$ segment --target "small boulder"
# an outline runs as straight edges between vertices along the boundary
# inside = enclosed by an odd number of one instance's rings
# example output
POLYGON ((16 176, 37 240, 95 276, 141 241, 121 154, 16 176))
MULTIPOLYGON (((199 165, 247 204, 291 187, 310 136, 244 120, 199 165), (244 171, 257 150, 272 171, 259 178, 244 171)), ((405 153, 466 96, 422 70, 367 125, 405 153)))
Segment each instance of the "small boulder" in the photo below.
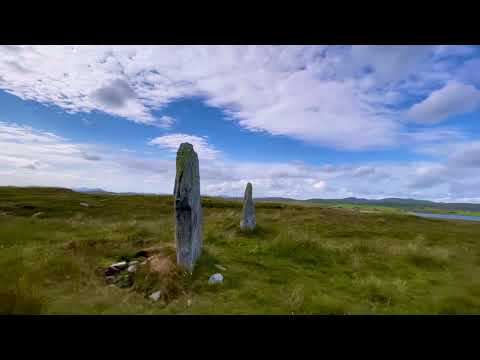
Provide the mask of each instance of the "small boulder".
POLYGON ((223 282, 223 275, 219 273, 214 273, 216 274, 211 275, 208 281, 209 284, 211 285, 221 283, 223 282))
POLYGON ((85 207, 89 207, 90 205, 88 203, 82 202, 81 201, 80 205, 85 207))
POLYGON ((128 272, 131 273, 135 272, 137 269, 136 265, 130 265, 127 269, 128 272))
POLYGON ((152 300, 155 301, 155 302, 159 300, 161 295, 161 291, 157 291, 153 293, 148 297, 152 300))
POLYGON ((114 267, 118 269, 123 269, 127 268, 127 263, 126 261, 122 261, 122 262, 115 263, 110 266, 110 267, 114 267))
POLYGON ((104 275, 108 277, 109 276, 113 276, 119 273, 120 271, 120 269, 111 266, 106 269, 105 268, 104 275))

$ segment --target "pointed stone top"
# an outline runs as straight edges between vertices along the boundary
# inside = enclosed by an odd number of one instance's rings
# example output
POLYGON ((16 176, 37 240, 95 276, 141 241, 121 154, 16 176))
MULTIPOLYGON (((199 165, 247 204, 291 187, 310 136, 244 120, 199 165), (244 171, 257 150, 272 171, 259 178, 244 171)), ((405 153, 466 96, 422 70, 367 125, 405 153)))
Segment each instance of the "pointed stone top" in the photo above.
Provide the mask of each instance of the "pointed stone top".
POLYGON ((177 177, 182 170, 183 172, 184 166, 185 168, 186 163, 191 161, 198 162, 198 158, 197 154, 194 149, 192 144, 185 142, 186 143, 181 143, 177 152, 176 163, 176 169, 177 177))
POLYGON ((183 142, 185 143, 181 143, 179 149, 184 148, 192 148, 193 150, 193 145, 187 142, 183 142))

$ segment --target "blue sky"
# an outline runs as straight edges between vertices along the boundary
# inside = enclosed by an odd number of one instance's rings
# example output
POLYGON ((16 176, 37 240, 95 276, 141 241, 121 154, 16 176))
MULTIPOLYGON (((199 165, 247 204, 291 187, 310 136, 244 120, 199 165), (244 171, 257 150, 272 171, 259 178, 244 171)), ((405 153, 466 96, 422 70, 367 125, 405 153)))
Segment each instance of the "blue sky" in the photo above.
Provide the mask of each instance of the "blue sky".
POLYGON ((191 142, 199 154, 202 194, 241 196, 248 180, 254 184, 254 196, 283 196, 299 198, 382 197, 410 197, 443 201, 480 202, 480 128, 478 117, 480 110, 480 48, 476 46, 0 46, 0 185, 41 185, 75 187, 99 187, 113 191, 171 193, 173 188, 175 152, 181 142, 191 142))

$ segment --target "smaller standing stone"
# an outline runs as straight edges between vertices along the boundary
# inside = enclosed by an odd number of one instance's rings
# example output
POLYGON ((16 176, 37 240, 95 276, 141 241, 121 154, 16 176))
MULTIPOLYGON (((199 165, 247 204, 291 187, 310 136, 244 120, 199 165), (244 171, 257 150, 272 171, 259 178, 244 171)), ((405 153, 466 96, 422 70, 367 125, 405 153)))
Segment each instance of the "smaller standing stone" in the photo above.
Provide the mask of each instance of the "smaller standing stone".
POLYGON ((255 210, 253 201, 252 196, 252 184, 249 182, 246 187, 243 203, 243 218, 240 224, 241 230, 254 230, 256 225, 255 214, 255 210))

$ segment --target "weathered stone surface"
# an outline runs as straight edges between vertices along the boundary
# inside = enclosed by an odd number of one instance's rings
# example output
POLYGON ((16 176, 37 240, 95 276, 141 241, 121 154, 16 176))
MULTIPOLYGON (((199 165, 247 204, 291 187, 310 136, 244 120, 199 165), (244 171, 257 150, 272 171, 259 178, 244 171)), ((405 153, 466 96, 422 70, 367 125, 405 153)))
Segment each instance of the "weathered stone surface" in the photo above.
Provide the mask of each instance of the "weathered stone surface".
POLYGON ((252 184, 249 182, 246 187, 243 203, 243 218, 240 224, 241 230, 252 230, 256 227, 255 210, 254 205, 252 197, 252 184))
POLYGON ((176 164, 176 176, 174 189, 175 213, 175 237, 176 245, 177 265, 191 273, 193 272, 194 265, 197 259, 201 254, 203 240, 202 235, 202 212, 200 196, 200 182, 198 157, 191 144, 182 142, 177 153, 176 164))
POLYGON ((214 273, 216 274, 211 275, 208 281, 209 284, 211 285, 224 282, 223 281, 223 275, 219 273, 214 273))

